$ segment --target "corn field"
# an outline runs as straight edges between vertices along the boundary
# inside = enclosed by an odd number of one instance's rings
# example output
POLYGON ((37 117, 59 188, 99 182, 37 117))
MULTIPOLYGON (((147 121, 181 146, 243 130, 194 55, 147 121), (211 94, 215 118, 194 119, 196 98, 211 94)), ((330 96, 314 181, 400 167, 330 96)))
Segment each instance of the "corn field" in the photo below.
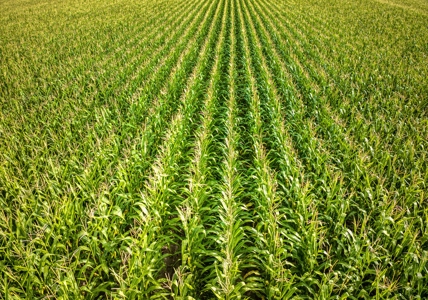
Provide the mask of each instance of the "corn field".
POLYGON ((0 0, 0 299, 428 299, 428 2, 424 0, 210 0, 0 0))

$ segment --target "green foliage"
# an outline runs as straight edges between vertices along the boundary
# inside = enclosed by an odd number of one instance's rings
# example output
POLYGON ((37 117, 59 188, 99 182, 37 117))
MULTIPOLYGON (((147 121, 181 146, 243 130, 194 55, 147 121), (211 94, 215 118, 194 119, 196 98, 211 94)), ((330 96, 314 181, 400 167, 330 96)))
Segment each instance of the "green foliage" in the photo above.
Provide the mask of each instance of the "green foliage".
POLYGON ((187 1, 178 0, 144 1, 135 0, 5 1, 0 2, 0 262, 0 299, 283 299, 424 299, 428 297, 428 212, 427 208, 428 90, 427 3, 421 0, 303 1, 241 0, 187 1))

